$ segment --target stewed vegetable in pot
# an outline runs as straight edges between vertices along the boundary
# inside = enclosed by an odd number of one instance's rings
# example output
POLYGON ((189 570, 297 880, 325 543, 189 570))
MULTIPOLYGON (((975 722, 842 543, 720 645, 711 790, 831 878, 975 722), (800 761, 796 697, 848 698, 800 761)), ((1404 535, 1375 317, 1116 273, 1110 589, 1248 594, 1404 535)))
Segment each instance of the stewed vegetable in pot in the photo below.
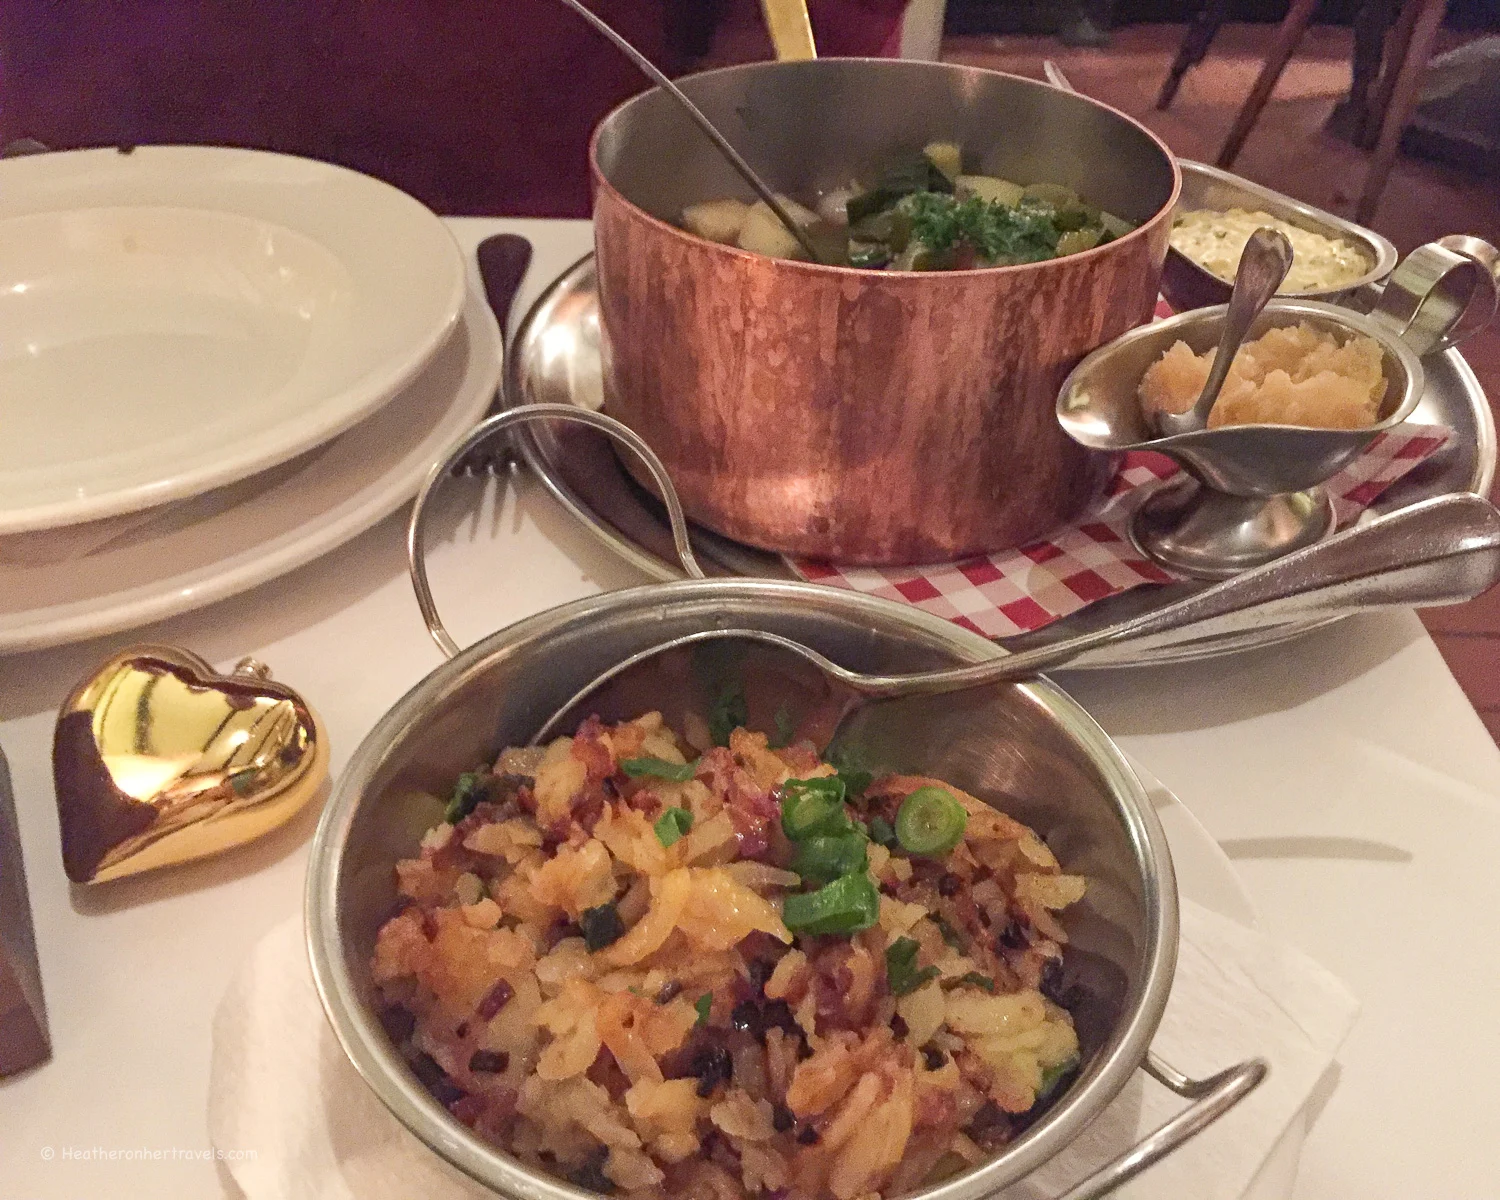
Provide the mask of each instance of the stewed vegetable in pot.
MULTIPOLYGON (((812 209, 782 196, 783 203, 818 251, 817 260, 826 265, 899 271, 959 270, 1039 262, 1089 250, 1129 231, 1132 225, 1090 204, 1067 186, 1044 182, 1025 185, 993 176, 963 173, 962 147, 935 141, 918 154, 893 163, 870 188, 854 185, 823 194, 812 209)), ((724 199, 690 205, 682 214, 682 226, 701 237, 776 258, 807 258, 806 252, 766 203, 724 199)))

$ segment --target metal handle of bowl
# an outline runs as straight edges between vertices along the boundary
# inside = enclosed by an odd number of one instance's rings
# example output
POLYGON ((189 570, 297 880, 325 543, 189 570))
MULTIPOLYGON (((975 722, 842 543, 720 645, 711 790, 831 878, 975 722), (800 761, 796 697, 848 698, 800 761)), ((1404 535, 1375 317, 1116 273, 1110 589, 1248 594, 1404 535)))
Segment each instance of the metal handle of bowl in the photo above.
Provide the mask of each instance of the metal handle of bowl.
POLYGON ((1455 234, 1442 237, 1436 241, 1438 245, 1473 258, 1489 271, 1500 286, 1500 250, 1485 240, 1473 235, 1455 234))
POLYGON ((1500 304, 1500 250, 1481 239, 1467 235, 1455 235, 1418 247, 1391 274, 1369 316, 1394 331, 1419 357, 1437 353, 1455 346, 1491 323, 1500 304))
POLYGON ((1154 1054, 1148 1054, 1143 1069, 1154 1079, 1182 1098, 1192 1101, 1190 1105, 1128 1150, 1058 1196, 1055 1200, 1100 1200, 1179 1148, 1231 1109, 1260 1084, 1269 1072, 1268 1064, 1262 1059, 1247 1060, 1203 1080, 1195 1080, 1177 1071, 1154 1054))
POLYGON ((486 440, 511 428, 541 420, 558 420, 586 425, 601 431, 636 454, 645 465, 659 489, 668 514, 676 551, 685 573, 696 580, 706 578, 691 548, 686 518, 665 466, 641 437, 624 424, 601 413, 562 404, 537 404, 516 407, 483 421, 431 468, 418 494, 408 523, 407 542, 409 572, 419 607, 432 638, 447 657, 454 657, 460 650, 442 622, 429 584, 426 561, 426 529, 434 493, 456 464, 486 440))

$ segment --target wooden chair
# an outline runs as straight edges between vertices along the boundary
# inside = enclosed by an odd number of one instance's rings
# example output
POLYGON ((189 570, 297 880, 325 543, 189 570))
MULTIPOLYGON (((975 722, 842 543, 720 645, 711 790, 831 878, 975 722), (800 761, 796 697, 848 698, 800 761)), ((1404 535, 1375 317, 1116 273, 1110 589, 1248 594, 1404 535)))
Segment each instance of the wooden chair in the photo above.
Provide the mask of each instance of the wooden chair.
MULTIPOLYGON (((1356 51, 1350 101, 1355 144, 1375 146, 1355 213, 1356 221, 1367 224, 1374 215, 1398 152, 1401 135, 1416 105, 1424 72, 1432 55, 1448 0, 1366 0, 1356 20, 1356 51)), ((1277 31, 1257 79, 1240 110, 1217 156, 1218 165, 1227 169, 1233 165, 1312 18, 1319 0, 1291 0, 1290 10, 1277 31)), ((1158 109, 1169 106, 1186 71, 1202 60, 1228 10, 1228 0, 1209 0, 1189 27, 1158 99, 1158 109)))
POLYGON ((1207 0, 1190 23, 1156 102, 1157 110, 1166 110, 1170 105, 1187 71, 1202 62, 1216 34, 1228 15, 1231 0, 1207 0))

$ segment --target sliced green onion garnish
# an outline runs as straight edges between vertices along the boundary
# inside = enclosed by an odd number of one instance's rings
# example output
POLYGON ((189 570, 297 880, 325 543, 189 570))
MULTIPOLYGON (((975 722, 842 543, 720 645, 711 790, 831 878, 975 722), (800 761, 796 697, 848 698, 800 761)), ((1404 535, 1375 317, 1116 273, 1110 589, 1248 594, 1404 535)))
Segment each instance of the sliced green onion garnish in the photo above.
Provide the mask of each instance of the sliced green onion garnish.
POLYGON ((788 779, 782 786, 783 793, 788 796, 799 795, 813 795, 824 796, 842 803, 845 794, 843 781, 836 775, 831 775, 802 779, 788 779))
POLYGON ((900 808, 895 825, 896 836, 901 846, 909 853, 924 856, 940 856, 952 850, 963 836, 967 818, 966 811, 956 798, 942 788, 927 786, 916 790, 906 797, 900 808))
POLYGON ((696 770, 696 765, 691 763, 680 764, 653 757, 641 757, 622 760, 619 765, 622 771, 631 778, 654 777, 676 782, 685 782, 693 778, 696 770))
POLYGON ((664 848, 672 846, 686 833, 692 829, 693 817, 690 812, 679 807, 668 807, 654 824, 655 833, 664 848))
POLYGON ((789 868, 802 877, 805 882, 820 885, 856 871, 863 872, 867 866, 867 841, 859 832, 834 836, 820 836, 807 838, 798 843, 789 868))
POLYGON ((836 836, 851 831, 852 825, 844 807, 844 785, 836 775, 805 780, 788 780, 781 786, 782 829, 790 840, 797 841, 816 836, 836 836))
POLYGON ((810 934, 851 934, 873 926, 877 922, 879 914, 879 893, 866 871, 842 876, 813 892, 789 895, 784 902, 783 919, 789 931, 810 934))

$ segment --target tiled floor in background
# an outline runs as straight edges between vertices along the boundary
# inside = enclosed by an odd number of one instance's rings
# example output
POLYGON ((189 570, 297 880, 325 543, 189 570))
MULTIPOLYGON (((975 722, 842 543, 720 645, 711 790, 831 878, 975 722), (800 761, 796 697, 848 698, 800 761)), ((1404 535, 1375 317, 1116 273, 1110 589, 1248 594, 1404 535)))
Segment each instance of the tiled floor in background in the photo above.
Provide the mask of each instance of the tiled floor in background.
MULTIPOLYGON (((1181 37, 1180 26, 1137 26, 1118 31, 1108 49, 1070 49, 1047 37, 957 37, 944 42, 944 58, 1039 77, 1044 57, 1056 60, 1079 90, 1131 114, 1160 134, 1179 156, 1211 162, 1257 72, 1274 26, 1225 26, 1205 62, 1188 74, 1169 112, 1156 112, 1153 102, 1181 37)), ((1323 132, 1322 124, 1348 86, 1351 39, 1346 28, 1312 27, 1236 163, 1236 170, 1252 179, 1329 210, 1351 216, 1368 156, 1323 132)), ((1403 157, 1393 171, 1374 225, 1404 252, 1446 233, 1474 233, 1500 245, 1500 180, 1475 178, 1436 164, 1403 157)), ((1500 743, 1500 588, 1470 605, 1424 612, 1424 618, 1446 660, 1493 735, 1500 743)), ((1465 350, 1495 409, 1500 413, 1500 328, 1466 343, 1465 350)))

